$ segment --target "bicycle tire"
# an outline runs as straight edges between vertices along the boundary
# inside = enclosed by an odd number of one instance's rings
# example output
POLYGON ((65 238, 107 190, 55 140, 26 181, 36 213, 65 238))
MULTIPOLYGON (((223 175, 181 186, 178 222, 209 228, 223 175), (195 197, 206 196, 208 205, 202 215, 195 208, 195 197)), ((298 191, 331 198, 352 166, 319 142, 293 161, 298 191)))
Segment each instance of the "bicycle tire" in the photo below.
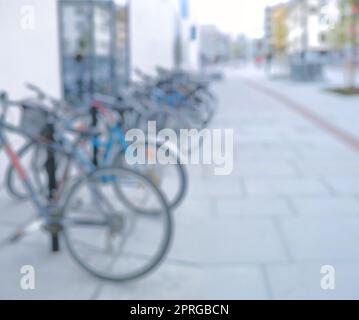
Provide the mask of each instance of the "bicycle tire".
POLYGON ((110 175, 110 172, 116 172, 121 176, 125 176, 128 174, 147 184, 154 193, 161 204, 164 227, 164 233, 163 240, 160 245, 158 250, 150 263, 136 272, 132 272, 125 276, 118 276, 97 270, 85 262, 76 251, 69 235, 69 228, 64 223, 63 234, 66 246, 70 254, 73 258, 82 268, 95 277, 105 281, 120 282, 119 283, 133 281, 143 277, 156 269, 163 260, 168 252, 173 238, 173 223, 171 211, 164 196, 158 188, 145 176, 135 171, 117 167, 115 168, 111 168, 99 169, 80 178, 72 187, 65 202, 63 213, 64 222, 66 220, 68 207, 71 202, 71 198, 76 194, 76 190, 87 181, 87 183, 96 177, 96 175, 110 175))
MULTIPOLYGON (((167 195, 166 197, 168 202, 171 209, 176 209, 181 205, 185 198, 187 194, 188 188, 188 175, 187 171, 185 167, 181 162, 180 155, 178 154, 176 155, 172 153, 173 156, 176 157, 176 164, 175 164, 178 180, 178 189, 175 195, 171 200, 167 195)), ((114 156, 112 164, 118 164, 122 166, 126 167, 126 160, 125 158, 126 154, 126 150, 121 150, 114 156)), ((166 190, 156 185, 158 187, 159 187, 163 194, 166 195, 166 190)), ((158 142, 156 147, 162 147, 158 142)), ((136 170, 136 167, 130 167, 131 169, 136 170)), ((127 199, 123 199, 124 201, 128 201, 127 199)), ((125 196, 120 194, 120 196, 125 196)), ((130 202, 127 203, 130 205, 130 202)), ((152 177, 147 177, 150 178, 152 177)))

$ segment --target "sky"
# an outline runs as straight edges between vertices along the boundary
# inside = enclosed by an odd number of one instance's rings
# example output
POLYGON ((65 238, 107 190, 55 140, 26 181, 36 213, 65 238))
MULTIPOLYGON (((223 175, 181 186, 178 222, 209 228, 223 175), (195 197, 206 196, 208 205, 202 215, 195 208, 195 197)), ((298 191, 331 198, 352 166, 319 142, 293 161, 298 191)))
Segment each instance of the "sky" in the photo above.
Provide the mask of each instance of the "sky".
POLYGON ((191 0, 193 13, 200 24, 211 24, 215 25, 222 31, 235 35, 241 33, 245 34, 249 37, 255 38, 263 36, 264 22, 264 11, 266 6, 275 4, 286 1, 274 0, 191 0))

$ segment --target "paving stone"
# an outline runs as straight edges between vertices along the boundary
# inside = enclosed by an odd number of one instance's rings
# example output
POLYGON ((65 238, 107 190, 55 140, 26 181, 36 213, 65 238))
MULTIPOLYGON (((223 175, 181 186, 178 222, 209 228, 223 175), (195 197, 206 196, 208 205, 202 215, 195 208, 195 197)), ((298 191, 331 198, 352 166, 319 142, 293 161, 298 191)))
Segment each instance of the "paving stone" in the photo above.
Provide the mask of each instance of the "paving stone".
POLYGON ((305 150, 301 150, 300 147, 296 147, 296 149, 298 156, 296 160, 301 160, 310 162, 315 163, 327 163, 329 158, 331 161, 346 162, 346 161, 351 162, 357 160, 358 156, 358 153, 348 148, 339 152, 333 150, 329 148, 326 148, 322 146, 315 149, 309 151, 307 148, 302 148, 305 150), (333 158, 333 154, 335 154, 335 158, 333 158))
POLYGON ((175 216, 176 220, 179 219, 186 221, 189 221, 193 219, 203 220, 208 219, 213 219, 215 215, 214 199, 201 200, 187 199, 180 205, 180 207, 175 210, 175 216))
POLYGON ((357 198, 351 197, 325 197, 295 197, 291 199, 296 211, 299 215, 312 216, 317 217, 321 215, 324 219, 333 215, 340 217, 359 217, 359 202, 357 198))
POLYGON ((236 224, 231 221, 213 220, 213 221, 206 219, 201 222, 197 221, 184 223, 180 221, 176 226, 176 231, 173 246, 169 256, 173 259, 188 262, 208 264, 229 265, 237 263, 261 263, 283 261, 287 261, 287 256, 276 230, 272 222, 264 219, 256 221, 247 220, 239 221, 236 224))
POLYGON ((18 300, 37 299, 90 299, 94 293, 98 285, 98 280, 90 276, 72 261, 66 253, 52 254, 45 248, 38 246, 17 245, 0 251, 0 263, 1 267, 0 278, 0 299, 14 299, 18 300), (33 266, 35 270, 35 290, 23 290, 20 285, 21 277, 24 276, 20 273, 22 266, 33 266))
POLYGON ((288 246, 295 261, 311 260, 313 261, 327 259, 341 261, 345 260, 352 261, 359 261, 359 252, 357 244, 359 243, 359 218, 348 218, 346 219, 333 217, 329 217, 325 219, 319 217, 315 218, 302 217, 300 218, 290 218, 284 219, 280 222, 288 246))
POLYGON ((287 201, 283 198, 269 197, 249 197, 233 199, 220 199, 216 201, 217 211, 217 216, 222 219, 231 218, 249 217, 253 218, 268 217, 272 217, 291 216, 293 213, 289 206, 287 201))
POLYGON ((3 223, 15 225, 21 224, 36 216, 36 210, 33 206, 29 201, 21 201, 13 199, 4 191, 0 195, 0 224, 3 223))
POLYGON ((3 248, 3 242, 7 240, 9 237, 9 236, 13 230, 13 228, 11 226, 2 224, 0 222, 0 255, 3 248))
POLYGON ((237 156, 239 162, 239 166, 241 162, 256 161, 256 162, 265 160, 273 162, 274 161, 281 161, 294 160, 298 159, 298 155, 296 151, 288 148, 284 148, 280 151, 276 150, 267 150, 262 147, 254 147, 247 149, 249 150, 244 150, 240 148, 239 152, 237 156))
POLYGON ((246 192, 250 195, 255 195, 290 196, 311 195, 316 196, 329 195, 330 193, 323 183, 322 184, 319 180, 307 178, 287 179, 261 179, 245 179, 245 184, 246 192))
POLYGON ((359 164, 357 159, 354 159, 351 161, 336 160, 335 162, 325 162, 315 161, 315 158, 310 160, 302 161, 297 161, 295 164, 302 174, 312 177, 319 176, 334 176, 343 177, 348 176, 350 177, 354 175, 357 176, 359 175, 359 164))
POLYGON ((98 299, 135 299, 144 300, 148 299, 165 300, 172 300, 205 299, 212 300, 235 299, 267 299, 268 297, 262 273, 260 269, 255 267, 246 267, 242 266, 227 268, 200 268, 194 267, 174 266, 167 263, 149 277, 138 283, 134 283, 121 285, 105 284, 99 295, 98 299))
POLYGON ((333 263, 329 260, 323 260, 322 263, 306 263, 286 264, 266 267, 273 297, 274 299, 287 300, 335 300, 348 299, 359 300, 359 277, 356 276, 359 267, 358 263, 333 263), (320 283, 325 275, 321 273, 323 266, 330 265, 335 268, 335 290, 323 290, 320 283))
POLYGON ((325 181, 339 194, 344 195, 358 195, 359 193, 359 179, 354 177, 325 177, 325 181))
POLYGON ((268 177, 281 178, 290 178, 298 176, 298 172, 290 163, 282 161, 270 161, 252 161, 251 162, 245 161, 240 162, 236 167, 235 174, 236 174, 242 177, 259 177, 264 178, 268 177))
POLYGON ((243 189, 239 179, 235 177, 231 176, 215 176, 217 177, 198 179, 192 179, 189 184, 189 189, 188 193, 193 199, 206 197, 217 196, 233 196, 238 197, 243 195, 243 189))

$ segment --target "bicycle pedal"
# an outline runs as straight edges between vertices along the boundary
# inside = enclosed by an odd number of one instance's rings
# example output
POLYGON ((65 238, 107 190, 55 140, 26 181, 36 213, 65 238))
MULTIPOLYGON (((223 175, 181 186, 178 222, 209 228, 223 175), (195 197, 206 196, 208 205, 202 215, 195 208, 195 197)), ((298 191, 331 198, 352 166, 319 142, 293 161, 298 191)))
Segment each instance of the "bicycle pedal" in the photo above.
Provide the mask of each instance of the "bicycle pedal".
POLYGON ((0 245, 0 249, 1 249, 9 245, 12 245, 18 242, 23 238, 24 234, 22 230, 17 230, 14 234, 10 236, 6 239, 1 242, 0 245))

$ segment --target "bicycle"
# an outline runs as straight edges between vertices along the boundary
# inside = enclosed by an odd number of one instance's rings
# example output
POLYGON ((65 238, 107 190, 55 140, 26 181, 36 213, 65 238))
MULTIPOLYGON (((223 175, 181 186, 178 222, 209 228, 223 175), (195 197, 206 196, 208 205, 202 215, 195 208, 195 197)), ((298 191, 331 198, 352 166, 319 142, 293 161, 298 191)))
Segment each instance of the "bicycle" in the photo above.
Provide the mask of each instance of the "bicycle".
MULTIPOLYGON (((96 117, 96 123, 102 119, 105 124, 106 139, 100 139, 99 135, 89 137, 90 144, 96 149, 96 153, 94 161, 95 165, 100 167, 115 166, 119 165, 123 167, 127 167, 140 172, 150 178, 153 183, 162 190, 166 197, 171 208, 175 208, 179 206, 185 197, 187 189, 187 174, 185 168, 181 163, 180 155, 174 146, 170 151, 169 155, 174 160, 170 161, 175 165, 143 164, 128 165, 126 159, 126 153, 130 145, 126 141, 125 135, 123 131, 121 121, 123 122, 126 112, 135 112, 133 107, 119 105, 116 99, 108 97, 97 95, 90 112, 79 113, 78 117, 89 117, 89 114, 96 117), (121 117, 119 121, 115 120, 110 110, 117 113, 121 117), (102 154, 97 154, 99 149, 103 150, 102 154)), ((34 176, 34 180, 38 186, 38 190, 45 190, 43 179, 40 178, 41 170, 45 165, 46 155, 40 153, 41 149, 32 142, 29 142, 22 147, 17 154, 20 159, 30 155, 30 165, 34 176), (29 154, 33 151, 33 155, 29 154)), ((6 178, 7 189, 11 195, 19 199, 26 199, 28 196, 24 190, 21 190, 21 186, 16 186, 16 180, 17 176, 14 166, 10 165, 7 171, 6 178)), ((140 148, 144 147, 148 156, 155 156, 158 148, 162 146, 161 142, 152 143, 148 141, 137 142, 130 146, 140 148)), ((29 88, 37 93, 39 99, 43 100, 47 99, 54 104, 54 100, 47 96, 47 94, 32 84, 29 88)), ((67 120, 66 123, 71 126, 71 120, 67 120)))
MULTIPOLYGON (((173 223, 170 209, 164 196, 148 178, 135 171, 123 168, 93 169, 93 163, 85 152, 71 141, 65 140, 60 142, 55 139, 50 140, 42 134, 45 127, 54 129, 55 134, 57 116, 44 108, 34 107, 22 101, 10 101, 5 93, 0 94, 0 106, 2 113, 0 117, 0 149, 4 149, 9 159, 13 164, 37 212, 37 218, 19 229, 1 245, 12 244, 22 239, 28 234, 42 229, 51 235, 53 248, 61 235, 70 254, 81 267, 91 274, 103 280, 122 282, 138 279, 154 270, 164 258, 169 249, 172 236, 173 223), (38 193, 26 170, 18 158, 11 144, 4 133, 5 130, 22 135, 39 145, 43 146, 51 154, 60 153, 76 162, 82 173, 67 191, 63 188, 57 193, 50 192, 46 200, 38 193), (6 122, 6 115, 9 107, 21 107, 23 119, 37 118, 35 127, 31 123, 18 127, 6 122), (131 192, 131 197, 137 196, 137 200, 129 204, 117 195, 131 192), (138 225, 140 232, 130 239, 138 225), (144 210, 145 204, 150 204, 148 210, 144 210)), ((94 132, 79 131, 73 128, 73 132, 85 137, 92 136, 94 132)), ((49 174, 49 185, 53 178, 49 174)))

